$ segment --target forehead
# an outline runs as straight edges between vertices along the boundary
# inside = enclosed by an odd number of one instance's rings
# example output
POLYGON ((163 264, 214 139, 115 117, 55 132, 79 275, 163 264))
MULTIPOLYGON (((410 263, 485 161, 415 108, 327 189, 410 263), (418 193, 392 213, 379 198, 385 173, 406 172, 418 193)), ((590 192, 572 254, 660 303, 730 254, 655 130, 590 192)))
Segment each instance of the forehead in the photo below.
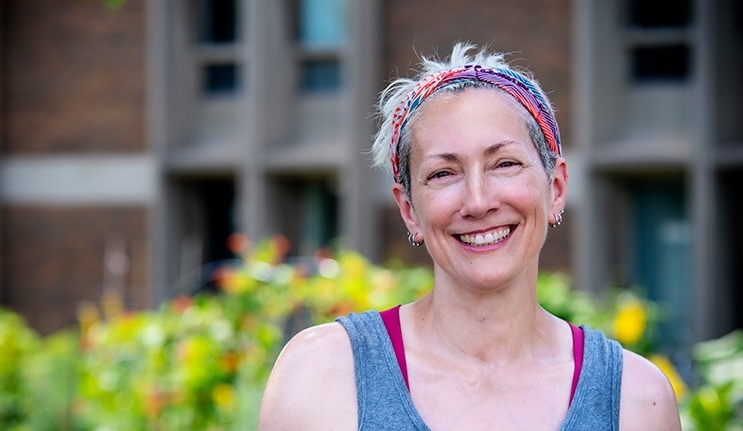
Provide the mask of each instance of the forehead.
POLYGON ((451 146, 459 141, 502 140, 515 140, 532 145, 526 122, 527 111, 509 95, 499 89, 478 87, 459 89, 453 91, 443 90, 433 95, 421 105, 411 123, 412 141, 414 148, 422 144, 442 141, 451 146))

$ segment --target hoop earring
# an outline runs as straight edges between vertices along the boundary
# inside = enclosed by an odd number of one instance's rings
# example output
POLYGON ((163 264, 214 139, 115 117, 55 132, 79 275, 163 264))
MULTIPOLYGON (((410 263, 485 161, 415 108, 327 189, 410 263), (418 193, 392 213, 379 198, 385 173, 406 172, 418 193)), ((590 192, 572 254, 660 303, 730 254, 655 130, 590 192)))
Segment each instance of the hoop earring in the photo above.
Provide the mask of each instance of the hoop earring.
POLYGON ((555 228, 559 226, 560 226, 563 221, 563 216, 564 210, 559 211, 561 212, 555 213, 553 214, 555 218, 555 222, 553 223, 548 223, 550 227, 555 228))
POLYGON ((423 243, 423 241, 416 241, 415 238, 418 234, 416 233, 407 232, 407 239, 410 244, 411 245, 415 247, 420 247, 423 243))

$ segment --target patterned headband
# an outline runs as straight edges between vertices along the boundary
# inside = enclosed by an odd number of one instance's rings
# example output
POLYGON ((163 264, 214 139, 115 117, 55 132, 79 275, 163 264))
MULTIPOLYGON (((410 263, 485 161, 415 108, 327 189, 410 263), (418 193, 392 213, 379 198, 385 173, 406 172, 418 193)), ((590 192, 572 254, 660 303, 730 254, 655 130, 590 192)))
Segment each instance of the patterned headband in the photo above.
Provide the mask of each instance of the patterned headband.
POLYGON ((558 126, 551 107, 543 94, 536 86, 521 75, 510 70, 498 68, 494 69, 483 68, 478 65, 467 65, 462 68, 447 70, 432 74, 421 81, 415 87, 401 102, 394 112, 392 120, 392 136, 390 144, 391 160, 394 180, 399 183, 399 171, 398 148, 401 133, 412 113, 426 98, 445 85, 460 81, 478 81, 488 83, 508 93, 524 106, 537 122, 552 152, 557 156, 561 156, 561 145, 558 126))

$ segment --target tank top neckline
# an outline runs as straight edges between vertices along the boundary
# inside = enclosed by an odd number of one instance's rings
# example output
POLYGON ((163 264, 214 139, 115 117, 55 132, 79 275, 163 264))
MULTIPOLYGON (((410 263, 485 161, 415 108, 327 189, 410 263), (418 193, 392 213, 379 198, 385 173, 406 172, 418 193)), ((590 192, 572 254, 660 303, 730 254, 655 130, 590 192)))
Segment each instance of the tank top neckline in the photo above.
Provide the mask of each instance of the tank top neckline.
MULTIPOLYGON (((410 386, 403 339, 402 335, 399 311, 401 304, 379 313, 389 336, 403 379, 410 392, 410 386)), ((570 400, 570 406, 574 397, 582 368, 584 347, 584 335, 582 330, 571 322, 565 321, 570 327, 572 336, 573 346, 574 368, 571 385, 570 400)))

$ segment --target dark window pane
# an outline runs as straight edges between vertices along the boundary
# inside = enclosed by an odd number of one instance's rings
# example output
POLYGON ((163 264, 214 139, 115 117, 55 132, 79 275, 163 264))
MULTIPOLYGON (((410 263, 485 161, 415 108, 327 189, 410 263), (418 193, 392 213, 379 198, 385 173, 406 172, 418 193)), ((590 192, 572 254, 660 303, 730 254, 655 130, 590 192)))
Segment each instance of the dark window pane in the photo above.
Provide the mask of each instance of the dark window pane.
POLYGON ((688 78, 690 72, 691 54, 689 47, 684 44, 676 44, 672 45, 652 46, 636 47, 631 50, 632 79, 639 82, 648 81, 682 81, 688 78))
POLYGON ((211 64, 204 67, 204 91, 207 95, 228 94, 236 92, 237 88, 238 67, 234 64, 211 64))
POLYGON ((202 41, 208 43, 229 43, 236 41, 236 25, 237 7, 236 0, 202 0, 201 17, 203 29, 202 41))
POLYGON ((660 27, 685 27, 691 24, 692 16, 692 0, 628 0, 628 17, 629 25, 637 27, 649 28, 660 27))
POLYGON ((337 89, 340 85, 340 66, 338 60, 306 60, 301 67, 301 88, 304 92, 331 91, 337 89))

